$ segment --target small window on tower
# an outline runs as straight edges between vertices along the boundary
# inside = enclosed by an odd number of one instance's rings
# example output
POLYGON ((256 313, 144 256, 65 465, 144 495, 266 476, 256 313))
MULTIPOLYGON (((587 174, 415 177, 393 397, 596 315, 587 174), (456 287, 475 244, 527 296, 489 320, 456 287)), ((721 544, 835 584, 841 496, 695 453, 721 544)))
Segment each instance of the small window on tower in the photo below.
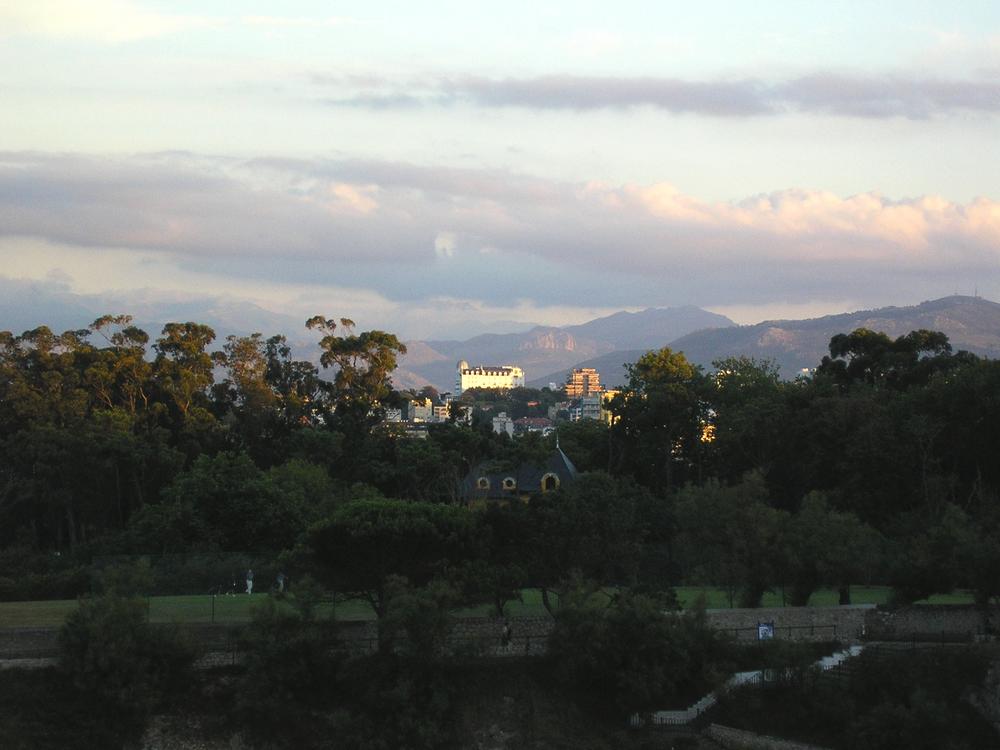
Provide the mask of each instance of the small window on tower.
POLYGON ((505 477, 502 484, 504 490, 509 491, 515 490, 517 485, 516 480, 512 477, 505 477))
POLYGON ((477 481, 477 485, 478 489, 483 490, 488 490, 490 487, 490 482, 488 478, 482 475, 477 481))

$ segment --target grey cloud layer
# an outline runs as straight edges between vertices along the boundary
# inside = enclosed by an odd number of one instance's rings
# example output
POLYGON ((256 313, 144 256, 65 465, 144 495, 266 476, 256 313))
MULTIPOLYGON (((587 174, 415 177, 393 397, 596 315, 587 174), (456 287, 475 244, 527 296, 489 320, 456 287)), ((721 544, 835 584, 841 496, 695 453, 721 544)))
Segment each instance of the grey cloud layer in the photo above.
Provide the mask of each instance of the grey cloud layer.
POLYGON ((818 73, 776 83, 750 77, 736 80, 696 81, 658 77, 596 77, 556 75, 522 78, 446 77, 407 81, 398 87, 388 80, 370 81, 358 88, 356 80, 316 76, 315 83, 353 88, 355 93, 327 99, 331 105, 384 109, 467 104, 483 107, 516 107, 540 110, 588 110, 651 107, 677 114, 689 113, 717 117, 746 117, 798 112, 874 118, 901 117, 919 119, 962 111, 993 113, 1000 111, 1000 81, 995 77, 971 80, 959 80, 903 75, 862 76, 833 73, 818 73))
POLYGON ((272 282, 313 282, 373 289, 395 299, 446 295, 484 299, 496 304, 527 297, 543 303, 642 304, 683 301, 717 304, 842 294, 843 285, 885 287, 887 277, 906 278, 915 288, 985 275, 1000 266, 1000 204, 983 199, 961 206, 933 196, 896 202, 871 193, 844 198, 820 191, 790 190, 755 196, 738 203, 706 203, 667 185, 619 185, 562 183, 496 171, 422 167, 384 162, 275 159, 238 160, 175 154, 106 159, 42 154, 0 154, 0 234, 38 237, 84 247, 110 247, 156 251, 172 256, 179 267, 272 282))

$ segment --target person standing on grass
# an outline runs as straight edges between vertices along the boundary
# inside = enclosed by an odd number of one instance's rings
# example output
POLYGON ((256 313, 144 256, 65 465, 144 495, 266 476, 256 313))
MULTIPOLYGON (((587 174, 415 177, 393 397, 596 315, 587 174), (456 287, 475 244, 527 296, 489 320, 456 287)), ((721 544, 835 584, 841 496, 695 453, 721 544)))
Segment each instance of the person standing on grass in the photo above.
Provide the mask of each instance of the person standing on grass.
POLYGON ((246 591, 247 595, 252 594, 254 575, 252 569, 248 569, 246 576, 246 591))

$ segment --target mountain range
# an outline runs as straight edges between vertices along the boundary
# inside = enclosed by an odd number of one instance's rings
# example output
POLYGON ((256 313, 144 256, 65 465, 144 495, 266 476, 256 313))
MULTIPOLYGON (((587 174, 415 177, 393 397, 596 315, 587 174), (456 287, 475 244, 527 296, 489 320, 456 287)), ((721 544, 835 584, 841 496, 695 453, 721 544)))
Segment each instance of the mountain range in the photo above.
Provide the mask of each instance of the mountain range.
POLYGON ((16 280, 0 277, 0 330, 8 330, 17 334, 44 325, 56 332, 85 329, 101 315, 127 313, 133 317, 134 324, 150 334, 151 339, 157 338, 166 322, 193 321, 211 326, 216 332, 216 345, 221 346, 226 336, 262 332, 266 337, 278 333, 285 334, 296 356, 318 360, 315 350, 316 334, 305 329, 303 317, 275 313, 245 300, 233 298, 192 295, 179 297, 143 289, 99 294, 78 294, 56 282, 16 280))
POLYGON ((473 364, 515 364, 524 368, 528 385, 536 388, 563 382, 572 367, 593 367, 601 373, 603 383, 611 388, 623 384, 628 376, 624 364, 633 362, 645 351, 666 346, 682 352, 693 362, 709 370, 713 360, 740 355, 775 361, 783 377, 792 378, 805 368, 814 368, 828 351, 829 340, 835 335, 864 327, 896 337, 921 328, 946 332, 954 349, 1000 359, 1000 304, 977 297, 951 296, 910 306, 878 308, 802 320, 771 320, 752 325, 736 325, 728 318, 693 307, 648 309, 637 313, 619 313, 581 325, 561 328, 537 327, 523 334, 483 335, 463 341, 407 341, 408 351, 394 377, 398 387, 419 387, 429 383, 447 391, 454 388, 457 360, 464 359, 473 364))
POLYGON ((839 314, 804 320, 781 320, 765 321, 754 325, 695 332, 673 340, 669 346, 685 353, 689 359, 705 367, 710 367, 712 360, 722 357, 743 355, 771 359, 780 366, 783 377, 794 377, 801 369, 815 367, 828 352, 829 341, 834 335, 864 328, 882 332, 894 338, 919 329, 941 331, 948 335, 954 351, 963 350, 992 358, 1000 358, 1000 304, 978 297, 956 295, 924 302, 914 306, 890 307, 839 314))
MULTIPOLYGON (((393 379, 397 388, 419 388, 430 383, 444 392, 454 388, 457 362, 464 359, 475 365, 519 365, 525 372, 528 386, 540 387, 563 382, 572 367, 595 367, 610 388, 626 381, 625 363, 634 362, 643 352, 667 346, 683 352, 692 361, 709 370, 713 360, 738 355, 772 359, 787 379, 819 363, 833 335, 863 327, 881 331, 893 337, 921 328, 946 332, 954 348, 1000 359, 1000 304, 977 297, 951 296, 910 306, 878 308, 802 320, 772 320, 750 325, 737 325, 726 317, 693 306, 656 308, 635 312, 620 312, 579 325, 561 327, 537 326, 523 332, 479 335, 465 340, 406 341, 408 352, 401 358, 393 379)), ((183 299, 145 290, 89 295, 75 293, 59 282, 12 280, 0 276, 0 329, 18 333, 43 324, 57 331, 84 328, 102 314, 127 312, 155 339, 165 322, 193 320, 214 327, 219 345, 228 334, 245 335, 253 332, 286 334, 296 357, 318 361, 315 332, 307 331, 301 318, 268 310, 241 299, 193 296, 183 299)))
POLYGON ((462 341, 407 341, 407 354, 400 359, 399 367, 393 376, 396 387, 417 388, 430 384, 441 390, 453 390, 457 373, 457 361, 465 359, 473 365, 519 365, 529 379, 547 386, 551 380, 561 383, 569 370, 585 360, 623 350, 645 350, 665 346, 672 340, 697 330, 713 327, 735 325, 729 318, 692 306, 666 308, 653 308, 634 313, 620 312, 579 325, 560 327, 538 326, 522 333, 486 334, 462 341))

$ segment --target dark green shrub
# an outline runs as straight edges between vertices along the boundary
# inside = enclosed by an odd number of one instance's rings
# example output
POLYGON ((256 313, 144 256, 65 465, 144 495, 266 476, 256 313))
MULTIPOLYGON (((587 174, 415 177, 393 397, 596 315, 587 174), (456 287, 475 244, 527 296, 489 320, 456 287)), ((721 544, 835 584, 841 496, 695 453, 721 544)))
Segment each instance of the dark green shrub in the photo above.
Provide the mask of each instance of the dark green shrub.
POLYGON ((309 606, 298 608, 274 597, 270 597, 254 608, 252 621, 241 635, 240 644, 245 656, 245 670, 240 678, 235 697, 235 709, 241 725, 248 728, 256 739, 281 746, 295 747, 308 744, 309 738, 321 734, 322 708, 327 708, 336 690, 337 674, 343 657, 336 651, 333 622, 314 620, 309 606))
POLYGON ((454 746, 456 726, 456 688, 445 667, 440 662, 410 659, 393 654, 380 654, 354 659, 346 663, 341 675, 345 707, 335 718, 335 748, 363 748, 370 750, 432 750, 454 746))
POLYGON ((385 614, 379 621, 379 637, 380 647, 420 659, 434 658, 443 654, 452 628, 451 608, 455 606, 458 597, 454 588, 441 581, 432 581, 425 588, 410 587, 405 578, 391 576, 386 585, 388 601, 385 614))
POLYGON ((7 750, 87 750, 122 747, 129 735, 134 735, 136 728, 131 717, 116 717, 102 705, 100 697, 79 689, 58 670, 48 668, 33 670, 0 670, 0 748, 7 750))
POLYGON ((717 678, 713 666, 722 649, 719 637, 698 615, 681 615, 668 611, 660 600, 640 595, 623 594, 609 605, 599 605, 592 598, 584 602, 571 601, 560 607, 548 649, 554 675, 563 688, 575 695, 592 710, 612 717, 623 718, 633 713, 686 705, 709 689, 717 678))
POLYGON ((78 609, 69 615, 59 634, 61 668, 78 689, 101 699, 109 711, 141 718, 166 695, 187 683, 196 650, 175 627, 150 625, 147 621, 146 604, 141 600, 109 594, 96 598, 82 600, 78 609))

